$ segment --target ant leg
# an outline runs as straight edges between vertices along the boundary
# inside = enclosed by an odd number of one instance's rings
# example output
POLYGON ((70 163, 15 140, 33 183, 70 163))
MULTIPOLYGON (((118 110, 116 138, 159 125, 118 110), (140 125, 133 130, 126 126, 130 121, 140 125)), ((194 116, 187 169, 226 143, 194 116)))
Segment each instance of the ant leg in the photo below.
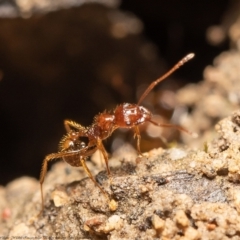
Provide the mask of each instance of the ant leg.
POLYGON ((101 151, 104 157, 105 163, 107 170, 109 176, 111 176, 110 170, 108 164, 108 155, 106 150, 105 149, 104 145, 103 145, 101 140, 98 139, 97 144, 98 149, 101 151))
POLYGON ((76 130, 83 131, 85 128, 83 126, 73 121, 69 120, 64 120, 64 125, 67 132, 70 132, 71 130, 71 128, 78 129, 76 130))
POLYGON ((43 188, 43 184, 45 176, 46 175, 48 162, 52 161, 52 160, 68 156, 71 156, 79 152, 80 151, 76 151, 72 152, 68 152, 64 153, 65 152, 54 153, 47 155, 43 161, 42 167, 40 175, 40 187, 41 193, 42 205, 42 209, 39 214, 39 215, 43 212, 44 206, 43 188))
POLYGON ((142 155, 140 148, 141 137, 140 133, 139 128, 140 127, 136 126, 134 128, 134 139, 136 136, 137 140, 137 150, 139 155, 142 155))
POLYGON ((107 196, 108 201, 109 199, 108 195, 104 190, 97 182, 91 173, 91 172, 87 166, 85 162, 85 159, 81 157, 80 158, 80 159, 82 166, 90 179, 95 183, 95 184, 101 191, 105 196, 107 196))
POLYGON ((193 136, 193 137, 197 137, 197 134, 195 133, 193 133, 182 127, 178 125, 170 124, 162 124, 155 122, 151 120, 148 120, 148 121, 157 126, 161 127, 165 127, 174 128, 180 131, 182 131, 193 136))
POLYGON ((44 180, 47 170, 47 168, 48 162, 58 158, 62 157, 62 154, 60 153, 54 153, 52 154, 47 155, 43 161, 42 167, 40 175, 40 187, 41 193, 42 205, 42 209, 39 214, 39 215, 43 212, 44 206, 43 187, 42 189, 44 180))

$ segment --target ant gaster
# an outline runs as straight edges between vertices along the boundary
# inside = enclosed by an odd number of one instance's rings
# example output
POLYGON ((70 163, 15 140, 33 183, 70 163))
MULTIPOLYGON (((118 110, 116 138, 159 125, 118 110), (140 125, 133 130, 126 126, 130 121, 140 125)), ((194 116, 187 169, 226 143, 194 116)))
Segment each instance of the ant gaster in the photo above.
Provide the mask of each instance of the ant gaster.
POLYGON ((110 170, 108 164, 108 155, 101 141, 107 138, 118 128, 132 128, 134 132, 134 135, 137 139, 137 149, 140 155, 141 154, 140 145, 141 135, 140 137, 139 125, 148 122, 160 127, 173 127, 181 131, 190 132, 180 126, 176 125, 158 123, 152 120, 152 115, 150 111, 144 107, 140 105, 145 98, 154 87, 163 80, 165 79, 177 69, 195 56, 192 52, 182 59, 172 68, 162 76, 150 84, 140 98, 137 104, 124 103, 117 106, 111 113, 106 112, 106 111, 95 116, 92 125, 85 127, 71 120, 65 120, 64 123, 67 133, 60 142, 59 147, 59 152, 47 155, 44 159, 40 176, 40 183, 42 203, 42 212, 44 208, 43 193, 42 187, 47 169, 48 162, 62 157, 69 165, 76 167, 83 167, 83 168, 89 177, 99 188, 105 195, 107 195, 100 185, 98 184, 85 163, 86 158, 90 156, 99 149, 103 155, 105 162, 108 175, 110 176, 110 170), (88 137, 88 144, 86 145, 81 140, 82 137, 88 137))

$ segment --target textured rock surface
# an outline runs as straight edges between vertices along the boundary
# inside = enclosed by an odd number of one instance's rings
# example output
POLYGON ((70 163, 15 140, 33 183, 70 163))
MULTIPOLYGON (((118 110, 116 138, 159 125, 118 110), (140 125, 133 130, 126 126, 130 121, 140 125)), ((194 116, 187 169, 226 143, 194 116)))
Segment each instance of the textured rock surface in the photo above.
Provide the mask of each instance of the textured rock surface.
MULTIPOLYGON (((219 136, 207 144, 204 151, 187 149, 172 148, 167 150, 157 149, 145 153, 143 157, 136 157, 135 153, 126 153, 127 158, 122 158, 117 165, 117 158, 109 162, 117 167, 112 167, 112 177, 110 181, 105 172, 101 172, 96 175, 97 180, 109 195, 112 204, 87 177, 82 180, 77 169, 69 168, 63 163, 56 164, 48 174, 44 184, 45 202, 45 208, 42 215, 37 216, 41 208, 40 194, 38 182, 27 177, 18 179, 8 184, 5 188, 1 188, 0 202, 1 220, 0 234, 6 236, 33 236, 66 238, 109 239, 151 239, 160 237, 167 239, 239 239, 240 217, 240 189, 239 185, 240 175, 239 164, 240 120, 240 110, 220 121, 216 127, 219 136)), ((93 172, 99 171, 98 166, 88 163, 93 172)), ((122 155, 127 148, 122 148, 122 155)))

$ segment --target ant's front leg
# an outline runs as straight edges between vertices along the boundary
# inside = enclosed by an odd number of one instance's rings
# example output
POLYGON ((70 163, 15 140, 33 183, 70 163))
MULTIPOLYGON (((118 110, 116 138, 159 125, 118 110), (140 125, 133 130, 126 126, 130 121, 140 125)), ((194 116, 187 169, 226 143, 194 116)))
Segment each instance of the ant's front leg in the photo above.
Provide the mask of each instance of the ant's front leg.
POLYGON ((135 126, 134 129, 134 138, 137 138, 137 150, 139 155, 143 156, 142 151, 141 153, 140 146, 141 138, 140 131, 138 126, 135 126))
POLYGON ((44 206, 43 189, 43 184, 45 176, 46 175, 48 162, 52 161, 52 160, 64 157, 72 156, 79 152, 80 151, 73 151, 71 152, 64 152, 54 153, 47 155, 43 161, 42 167, 40 175, 40 187, 41 193, 42 205, 42 209, 39 215, 43 212, 44 206))
POLYGON ((73 129, 70 128, 72 128, 79 131, 79 132, 83 132, 85 131, 85 127, 83 126, 82 125, 70 120, 64 120, 64 125, 67 132, 69 132, 73 129))

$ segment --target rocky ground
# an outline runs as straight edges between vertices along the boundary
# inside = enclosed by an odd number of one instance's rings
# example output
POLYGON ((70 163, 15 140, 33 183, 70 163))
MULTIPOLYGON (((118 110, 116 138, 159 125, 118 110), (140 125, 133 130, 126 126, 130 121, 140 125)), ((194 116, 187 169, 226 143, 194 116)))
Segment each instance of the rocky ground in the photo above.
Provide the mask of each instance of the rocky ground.
MULTIPOLYGON (((111 168, 112 176, 111 181, 104 170, 96 175, 97 180, 108 194, 109 199, 99 190, 89 178, 81 178, 82 170, 70 168, 64 163, 57 163, 49 173, 44 184, 45 202, 44 212, 38 217, 41 207, 41 203, 39 185, 38 181, 27 177, 23 177, 9 183, 5 188, 1 187, 0 196, 1 222, 0 229, 1 235, 11 238, 21 236, 25 239, 33 237, 56 239, 150 239, 156 238, 167 239, 240 239, 240 188, 239 184, 240 176, 240 155, 239 151, 240 133, 240 110, 219 122, 216 127, 219 136, 207 144, 202 150, 194 150, 186 148, 155 149, 138 158, 130 148, 122 148, 121 160, 113 159, 109 163, 116 166, 111 168)), ((90 164, 93 172, 97 172, 97 165, 90 164)))

